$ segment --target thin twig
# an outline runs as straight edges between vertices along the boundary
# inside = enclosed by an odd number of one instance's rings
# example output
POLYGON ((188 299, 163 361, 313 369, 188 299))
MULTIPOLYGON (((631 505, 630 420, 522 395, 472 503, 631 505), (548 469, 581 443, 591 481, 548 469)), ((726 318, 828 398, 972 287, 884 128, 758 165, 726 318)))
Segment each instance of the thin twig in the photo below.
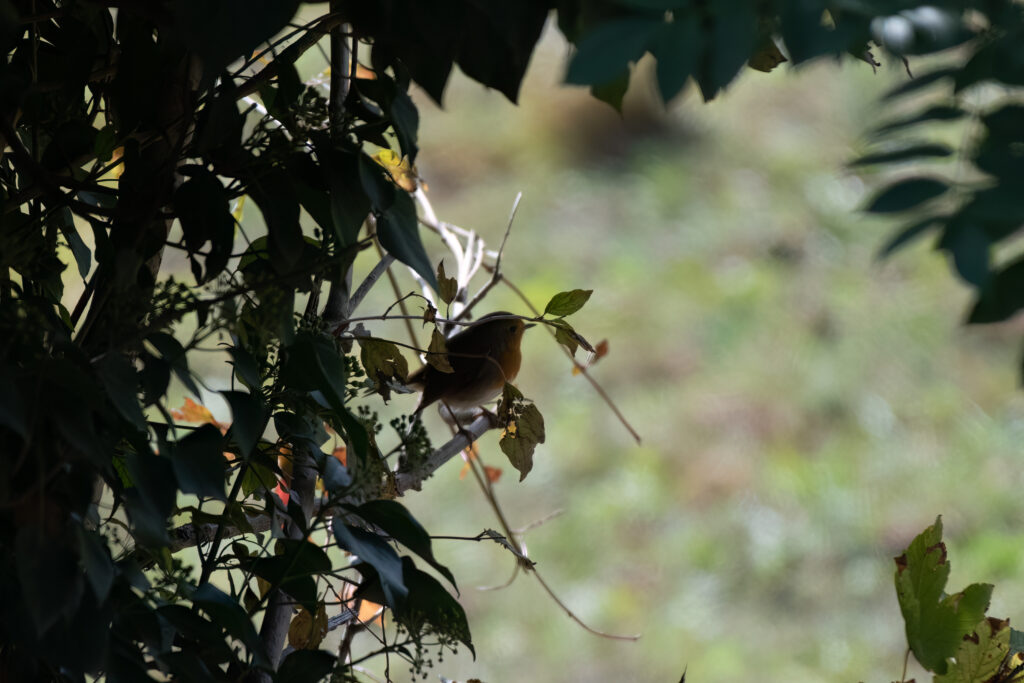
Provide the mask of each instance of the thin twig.
POLYGON ((379 279, 396 260, 391 254, 383 254, 381 259, 360 284, 349 300, 345 313, 346 320, 356 309, 379 279))
MULTIPOLYGON (((599 395, 611 409, 621 423, 633 437, 638 445, 641 443, 641 437, 628 421, 611 398, 603 388, 589 373, 585 367, 575 361, 571 352, 563 346, 559 345, 566 354, 599 395)), ((502 282, 507 286, 540 318, 540 314, 538 310, 519 288, 506 278, 502 278, 502 282)), ((549 329, 549 333, 554 334, 549 329)))
MULTIPOLYGON (((457 321, 469 315, 474 306, 476 306, 503 277, 500 269, 502 254, 510 233, 522 196, 522 192, 519 192, 514 201, 509 217, 504 235, 496 257, 491 277, 481 288, 460 313, 454 317, 457 321)), ((540 314, 535 311, 536 315, 540 314)))
POLYGON ((570 618, 588 632, 603 638, 618 640, 632 641, 636 641, 640 639, 641 635, 619 635, 607 633, 593 628, 589 626, 570 610, 558 597, 543 579, 537 570, 533 567, 532 572, 552 600, 556 602, 570 618))

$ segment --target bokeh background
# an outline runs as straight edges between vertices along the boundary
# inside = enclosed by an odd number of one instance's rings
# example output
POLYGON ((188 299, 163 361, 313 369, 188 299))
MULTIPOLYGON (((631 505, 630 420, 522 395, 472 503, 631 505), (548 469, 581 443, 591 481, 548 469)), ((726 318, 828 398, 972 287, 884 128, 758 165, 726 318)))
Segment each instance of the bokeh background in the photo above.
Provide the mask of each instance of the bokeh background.
MULTIPOLYGON (((692 88, 665 109, 643 76, 652 65, 641 63, 622 117, 580 89, 560 85, 569 48, 550 30, 534 59, 518 107, 458 75, 452 80, 443 111, 416 92, 422 118, 420 168, 439 218, 477 231, 497 246, 517 191, 524 195, 503 260, 504 273, 540 307, 559 290, 594 289, 592 300, 571 321, 593 343, 607 338, 611 352, 591 370, 644 439, 639 446, 542 329, 529 332, 518 386, 545 414, 548 436, 523 484, 503 459, 493 433, 480 442, 486 464, 506 466, 497 491, 513 528, 562 513, 528 532, 528 548, 548 583, 583 621, 606 632, 643 635, 636 643, 599 639, 574 624, 529 575, 496 592, 476 589, 507 582, 514 559, 495 544, 438 540, 435 550, 459 579, 477 650, 437 662, 432 676, 487 681, 677 681, 686 668, 688 682, 898 680, 906 645, 892 583, 893 556, 941 513, 952 562, 951 590, 975 581, 996 583, 992 615, 1016 617, 1024 600, 1020 569, 1024 508, 1019 444, 1024 433, 1024 405, 1018 395, 1020 325, 968 329, 959 323, 969 298, 927 239, 883 262, 875 255, 898 224, 858 214, 878 179, 843 167, 867 146, 866 132, 884 117, 876 97, 907 76, 899 63, 878 70, 852 59, 763 74, 749 69, 721 97, 706 105, 692 88)), ((499 526, 474 483, 454 460, 405 502, 434 534, 470 536, 499 526)), ((508 289, 498 288, 487 308, 529 313, 508 289)), ((436 444, 446 439, 441 422, 430 422, 436 444)), ((411 410, 414 397, 399 397, 393 408, 411 410)), ((409 676, 393 661, 393 680, 409 676)), ((911 663, 907 678, 926 676, 911 663)), ((383 660, 366 665, 381 676, 383 660)))

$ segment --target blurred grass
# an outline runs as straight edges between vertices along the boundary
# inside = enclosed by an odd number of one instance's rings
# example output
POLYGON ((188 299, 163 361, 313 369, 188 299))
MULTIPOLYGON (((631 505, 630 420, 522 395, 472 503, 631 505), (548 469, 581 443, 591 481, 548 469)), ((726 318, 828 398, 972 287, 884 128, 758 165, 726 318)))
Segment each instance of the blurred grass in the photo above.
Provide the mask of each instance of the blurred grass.
MULTIPOLYGON (((542 331, 531 331, 524 345, 526 360, 517 384, 544 412, 549 436, 524 484, 507 469, 497 490, 514 527, 564 511, 528 535, 529 551, 548 582, 583 620, 607 632, 644 635, 636 644, 598 639, 573 624, 527 575, 501 591, 479 592, 474 586, 502 584, 512 572, 513 559, 494 545, 437 540, 439 555, 459 580, 479 656, 474 663, 465 652, 437 664, 434 674, 488 681, 677 681, 685 666, 690 681, 891 681, 900 675, 906 642, 892 584, 893 557, 939 513, 945 518, 955 590, 972 581, 996 582, 993 615, 1013 617, 1024 596, 1021 581, 1020 437, 1024 431, 1024 408, 1017 391, 1019 325, 974 330, 958 324, 970 297, 925 240, 883 263, 873 257, 895 225, 858 214, 872 184, 842 169, 865 148, 863 132, 880 119, 875 97, 904 75, 900 65, 875 74, 861 62, 744 74, 720 99, 705 105, 692 90, 664 113, 642 78, 633 87, 624 119, 580 91, 557 86, 567 50, 551 35, 533 62, 519 108, 461 77, 450 86, 444 112, 417 94, 422 116, 420 169, 440 218, 480 232, 497 246, 516 191, 525 195, 503 261, 505 273, 540 307, 557 291, 592 287, 595 296, 572 321, 593 342, 608 338, 611 352, 592 370, 645 439, 638 447, 542 331)), ((433 533, 471 536, 498 525, 469 477, 459 481, 457 461, 443 468, 422 492, 403 500, 433 533)), ((498 289, 490 308, 528 312, 509 291, 498 289)), ((503 465, 493 434, 481 444, 488 464, 503 465)))

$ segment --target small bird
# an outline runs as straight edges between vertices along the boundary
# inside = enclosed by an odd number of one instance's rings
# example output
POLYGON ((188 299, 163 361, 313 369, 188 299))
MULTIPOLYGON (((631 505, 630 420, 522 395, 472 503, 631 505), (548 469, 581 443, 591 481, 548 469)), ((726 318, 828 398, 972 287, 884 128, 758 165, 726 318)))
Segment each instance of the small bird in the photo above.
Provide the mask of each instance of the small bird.
POLYGON ((506 382, 514 380, 520 368, 522 358, 520 346, 524 330, 531 326, 516 318, 493 318, 512 315, 499 311, 484 316, 470 326, 447 340, 448 360, 454 371, 448 374, 428 364, 410 376, 406 385, 423 393, 415 413, 419 413, 433 402, 441 401, 456 411, 466 411, 486 403, 500 394, 506 382))

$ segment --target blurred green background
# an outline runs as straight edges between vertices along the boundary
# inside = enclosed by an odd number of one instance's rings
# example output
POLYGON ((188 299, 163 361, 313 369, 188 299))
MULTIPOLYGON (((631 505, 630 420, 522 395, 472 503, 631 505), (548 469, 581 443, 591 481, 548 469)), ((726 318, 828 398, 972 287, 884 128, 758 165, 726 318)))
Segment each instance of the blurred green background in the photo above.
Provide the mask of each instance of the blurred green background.
MULTIPOLYGON (((706 105, 692 88, 665 110, 642 77, 634 84, 622 118, 581 89, 560 86, 568 47, 551 31, 535 57, 518 107, 460 76, 449 87, 444 112, 416 93, 422 116, 420 168, 439 218, 478 231, 496 248, 517 191, 525 193, 503 260, 504 273, 541 307, 558 290, 594 289, 592 301, 571 320, 592 343, 607 338, 611 352, 591 370, 644 438, 639 447, 543 330, 528 333, 518 387, 541 407, 549 432, 527 480, 518 484, 492 434, 481 442, 485 462, 507 470, 496 488, 512 526, 522 527, 560 510, 562 514, 528 533, 529 551, 549 585, 591 627, 618 634, 643 634, 637 643, 603 640, 580 629, 525 575, 503 590, 477 591, 507 581, 514 559, 494 544, 436 540, 438 556, 458 577, 478 654, 435 661, 434 675, 487 681, 677 681, 686 667, 688 682, 898 680, 906 644, 892 583, 893 556, 942 513, 952 565, 951 590, 977 580, 996 583, 992 615, 1016 617, 1024 600, 1020 444, 1024 412, 1018 389, 1020 324, 968 329, 958 323, 969 298, 926 240, 882 263, 874 255, 898 224, 857 214, 875 181, 842 168, 866 147, 865 132, 883 118, 876 96, 907 76, 899 63, 878 71, 852 60, 764 74, 749 70, 720 98, 706 105)), ((472 536, 498 525, 471 477, 459 480, 460 461, 452 461, 405 503, 433 534, 472 536)), ((499 287, 486 308, 529 313, 510 291, 499 287)), ((431 422, 435 444, 446 439, 440 422, 431 422)), ((415 398, 402 397, 393 408, 411 410, 415 398)), ((392 679, 408 676, 396 662, 392 679)), ((912 662, 907 678, 924 674, 912 662)))

